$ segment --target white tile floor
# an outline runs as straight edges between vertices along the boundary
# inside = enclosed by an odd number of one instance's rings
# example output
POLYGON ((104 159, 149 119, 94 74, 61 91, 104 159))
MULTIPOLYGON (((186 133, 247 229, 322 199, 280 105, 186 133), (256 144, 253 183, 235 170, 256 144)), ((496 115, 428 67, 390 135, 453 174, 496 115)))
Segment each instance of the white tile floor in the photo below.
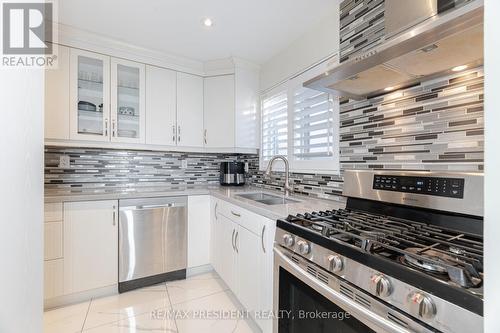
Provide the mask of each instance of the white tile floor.
POLYGON ((99 333, 103 332, 108 333, 168 332, 191 333, 205 332, 230 333, 255 333, 259 332, 254 322, 249 319, 241 318, 235 318, 219 319, 214 317, 231 314, 241 309, 233 294, 228 290, 217 274, 211 272, 189 278, 185 280, 170 282, 117 295, 95 299, 82 303, 48 311, 44 315, 44 333, 73 333, 80 332, 99 333))

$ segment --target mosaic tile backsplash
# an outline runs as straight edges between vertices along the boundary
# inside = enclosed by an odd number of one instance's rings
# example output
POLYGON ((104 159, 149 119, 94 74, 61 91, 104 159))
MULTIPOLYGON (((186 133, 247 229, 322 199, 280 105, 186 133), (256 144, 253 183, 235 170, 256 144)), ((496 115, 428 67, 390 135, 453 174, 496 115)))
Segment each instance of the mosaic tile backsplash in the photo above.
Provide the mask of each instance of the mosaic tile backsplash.
MULTIPOLYGON (((484 151, 484 115, 483 92, 484 80, 482 67, 467 72, 425 82, 403 90, 361 101, 346 101, 340 105, 340 155, 341 171, 348 169, 368 169, 434 171, 483 171, 484 151)), ((296 192, 337 200, 342 193, 342 176, 305 174, 291 174, 296 192)), ((252 182, 268 188, 281 188, 283 184, 283 176, 268 180, 262 178, 262 173, 258 172, 252 175, 252 182)))
POLYGON ((163 187, 177 185, 181 186, 219 184, 219 166, 221 161, 231 161, 236 160, 249 163, 249 173, 255 172, 258 166, 258 155, 203 154, 197 153, 163 152, 102 149, 53 147, 45 147, 45 190, 89 190, 122 189, 144 187, 163 187), (67 155, 70 159, 70 168, 59 168, 60 155, 67 155), (187 168, 182 168, 182 160, 187 161, 187 168))
POLYGON ((385 0, 345 0, 340 3, 340 63, 349 60, 354 55, 362 51, 381 43, 385 33, 385 23, 384 19, 385 5, 385 0))

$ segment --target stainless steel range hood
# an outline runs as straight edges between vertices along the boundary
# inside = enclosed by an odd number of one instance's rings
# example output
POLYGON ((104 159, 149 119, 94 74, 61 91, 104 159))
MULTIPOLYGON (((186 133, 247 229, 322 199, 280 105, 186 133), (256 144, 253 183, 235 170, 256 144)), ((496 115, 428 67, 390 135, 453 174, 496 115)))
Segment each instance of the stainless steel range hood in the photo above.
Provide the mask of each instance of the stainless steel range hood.
POLYGON ((471 67, 483 65, 483 15, 484 5, 483 0, 476 0, 450 12, 438 13, 440 0, 385 0, 385 17, 386 40, 381 44, 311 80, 305 82, 304 86, 314 89, 328 92, 336 96, 361 99, 414 84, 426 79, 450 73, 453 68, 464 65, 471 67))

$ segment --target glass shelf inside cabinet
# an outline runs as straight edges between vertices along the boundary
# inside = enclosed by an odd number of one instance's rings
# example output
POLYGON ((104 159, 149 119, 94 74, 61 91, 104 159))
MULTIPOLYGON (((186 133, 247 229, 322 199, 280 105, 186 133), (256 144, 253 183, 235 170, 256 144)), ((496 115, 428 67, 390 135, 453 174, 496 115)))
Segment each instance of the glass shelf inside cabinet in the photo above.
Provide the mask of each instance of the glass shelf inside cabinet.
POLYGON ((104 101, 103 72, 103 64, 102 60, 92 58, 83 56, 78 56, 78 133, 82 134, 103 135, 103 105, 104 101))
POLYGON ((138 138, 140 135, 140 111, 140 93, 139 89, 140 81, 140 73, 139 68, 122 65, 118 64, 117 69, 118 83, 117 90, 118 102, 117 104, 118 110, 116 110, 117 114, 117 134, 119 137, 132 138, 138 138))

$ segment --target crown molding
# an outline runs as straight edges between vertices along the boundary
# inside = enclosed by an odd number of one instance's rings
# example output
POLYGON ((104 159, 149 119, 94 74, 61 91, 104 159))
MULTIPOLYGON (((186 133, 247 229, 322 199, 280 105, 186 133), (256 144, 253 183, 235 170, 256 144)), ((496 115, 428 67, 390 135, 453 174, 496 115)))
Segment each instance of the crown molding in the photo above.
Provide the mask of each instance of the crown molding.
POLYGON ((260 66, 242 58, 234 57, 213 60, 204 62, 182 57, 175 55, 134 45, 95 33, 80 29, 65 24, 57 23, 57 29, 58 33, 57 38, 53 41, 57 44, 89 51, 146 64, 205 77, 235 74, 237 68, 242 68, 260 71, 260 66))
POLYGON ((203 76, 205 75, 203 62, 170 54, 163 52, 134 45, 98 34, 80 29, 65 24, 57 23, 58 37, 58 44, 104 54, 119 58, 122 58, 151 65, 162 67, 182 72, 203 76))

